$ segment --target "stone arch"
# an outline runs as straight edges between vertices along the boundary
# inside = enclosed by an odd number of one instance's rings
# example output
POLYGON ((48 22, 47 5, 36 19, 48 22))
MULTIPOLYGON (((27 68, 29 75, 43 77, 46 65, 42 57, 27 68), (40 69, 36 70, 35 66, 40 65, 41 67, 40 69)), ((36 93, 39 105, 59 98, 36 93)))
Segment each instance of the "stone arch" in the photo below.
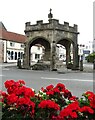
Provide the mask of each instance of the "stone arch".
MULTIPOLYGON (((45 37, 41 36, 37 36, 35 37, 28 40, 30 41, 26 42, 26 46, 28 47, 25 47, 25 51, 26 55, 29 55, 27 56, 25 61, 27 61, 26 66, 28 68, 30 68, 30 52, 32 51, 30 51, 32 46, 37 45, 35 44, 39 44, 42 45, 45 49, 44 53, 45 51, 44 55, 45 53, 45 58, 47 58, 49 59, 50 57, 51 46, 49 40, 48 41, 45 37)), ((44 59, 46 60, 48 59, 44 59)))
POLYGON ((64 46, 66 50, 66 66, 70 61, 71 63, 71 54, 70 56, 71 48, 70 50, 72 44, 73 50, 73 54, 72 52, 73 56, 73 62, 72 60, 73 64, 73 68, 74 70, 77 66, 78 68, 78 61, 79 63, 78 58, 78 49, 76 41, 71 40, 73 39, 65 38, 64 37, 62 38, 57 40, 56 44, 60 44, 64 46))
POLYGON ((64 46, 66 50, 66 65, 69 61, 70 63, 70 50, 71 40, 67 38, 63 38, 59 40, 58 39, 57 44, 60 44, 64 46))
POLYGON ((37 36, 29 40, 28 45, 31 46, 35 45, 36 44, 40 44, 47 48, 47 49, 51 47, 50 44, 49 40, 48 40, 42 36, 37 36))

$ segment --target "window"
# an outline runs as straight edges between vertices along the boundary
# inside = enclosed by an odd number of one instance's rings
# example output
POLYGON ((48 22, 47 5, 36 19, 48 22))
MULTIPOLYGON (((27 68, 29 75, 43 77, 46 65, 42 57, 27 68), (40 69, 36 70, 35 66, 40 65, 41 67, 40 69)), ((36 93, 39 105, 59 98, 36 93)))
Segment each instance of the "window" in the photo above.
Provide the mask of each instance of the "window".
POLYGON ((10 51, 7 51, 7 57, 9 61, 10 59, 10 53, 11 55, 10 51))
POLYGON ((40 46, 38 46, 38 50, 40 50, 40 46))
POLYGON ((15 60, 17 60, 17 52, 15 52, 15 60))
POLYGON ((11 52, 11 60, 13 60, 13 54, 14 54, 12 50, 11 52))
POLYGON ((13 46, 11 47, 15 46, 15 43, 14 42, 10 42, 10 46, 13 46))
POLYGON ((23 57, 23 52, 21 52, 21 60, 23 57))
POLYGON ((35 59, 39 59, 40 58, 40 54, 35 54, 35 59))
POLYGON ((18 52, 18 58, 20 58, 20 52, 18 52))
POLYGON ((21 47, 24 48, 24 44, 21 44, 21 47))
POLYGON ((7 52, 10 56, 10 51, 8 51, 7 52))

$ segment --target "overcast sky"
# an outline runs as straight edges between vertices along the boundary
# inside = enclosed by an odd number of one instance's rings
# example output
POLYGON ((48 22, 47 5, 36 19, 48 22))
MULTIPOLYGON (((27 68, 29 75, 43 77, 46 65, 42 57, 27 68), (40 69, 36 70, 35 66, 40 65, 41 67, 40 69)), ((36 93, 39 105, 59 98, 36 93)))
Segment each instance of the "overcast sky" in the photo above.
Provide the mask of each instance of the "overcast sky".
POLYGON ((23 34, 24 34, 25 27, 25 23, 29 21, 32 23, 30 24, 35 24, 37 20, 43 20, 44 23, 48 22, 48 17, 49 9, 52 8, 53 18, 55 19, 59 19, 59 22, 62 24, 64 24, 64 21, 69 22, 70 26, 73 26, 73 24, 77 24, 78 26, 78 30, 80 33, 78 37, 78 43, 80 43, 84 44, 88 41, 93 41, 93 0, 0 0, 0 21, 2 21, 7 29, 9 31, 18 33, 23 34))

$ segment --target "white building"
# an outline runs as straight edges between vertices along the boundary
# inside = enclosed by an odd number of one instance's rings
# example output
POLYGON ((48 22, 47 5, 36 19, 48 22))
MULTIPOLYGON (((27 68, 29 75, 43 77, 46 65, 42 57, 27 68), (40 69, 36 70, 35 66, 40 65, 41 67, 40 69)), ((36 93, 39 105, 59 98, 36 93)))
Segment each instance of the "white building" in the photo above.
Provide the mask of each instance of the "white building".
POLYGON ((66 59, 66 50, 64 46, 59 44, 57 44, 56 48, 57 56, 60 61, 65 61, 66 59))
POLYGON ((85 57, 94 52, 95 52, 95 40, 93 41, 89 41, 84 44, 80 44, 79 47, 79 55, 83 55, 83 59, 85 60, 85 57))
MULTIPOLYGON (((7 31, 7 30, 3 24, 4 23, 0 22, 0 62, 17 62, 18 58, 20 58, 22 62, 23 58, 24 50, 24 43, 26 39, 26 37, 27 36, 16 33, 7 31)), ((35 61, 36 62, 40 59, 41 59, 42 54, 42 50, 43 50, 42 46, 38 45, 34 46, 31 48, 31 61, 35 61)))
POLYGON ((43 54, 44 48, 44 47, 39 44, 35 44, 37 45, 31 47, 31 62, 38 62, 38 60, 41 60, 44 53, 43 54))

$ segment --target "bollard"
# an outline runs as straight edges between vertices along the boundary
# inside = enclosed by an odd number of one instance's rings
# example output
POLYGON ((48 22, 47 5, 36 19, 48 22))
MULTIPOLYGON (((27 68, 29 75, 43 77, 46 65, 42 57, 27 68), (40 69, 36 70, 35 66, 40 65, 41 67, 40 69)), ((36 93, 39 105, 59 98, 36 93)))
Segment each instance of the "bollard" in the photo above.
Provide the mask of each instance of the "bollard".
POLYGON ((21 66, 21 62, 20 58, 18 58, 17 62, 17 66, 20 70, 22 67, 21 66))
POLYGON ((83 71, 83 60, 80 60, 80 71, 83 71))
POLYGON ((95 60, 94 58, 93 66, 93 70, 95 70, 95 60))

